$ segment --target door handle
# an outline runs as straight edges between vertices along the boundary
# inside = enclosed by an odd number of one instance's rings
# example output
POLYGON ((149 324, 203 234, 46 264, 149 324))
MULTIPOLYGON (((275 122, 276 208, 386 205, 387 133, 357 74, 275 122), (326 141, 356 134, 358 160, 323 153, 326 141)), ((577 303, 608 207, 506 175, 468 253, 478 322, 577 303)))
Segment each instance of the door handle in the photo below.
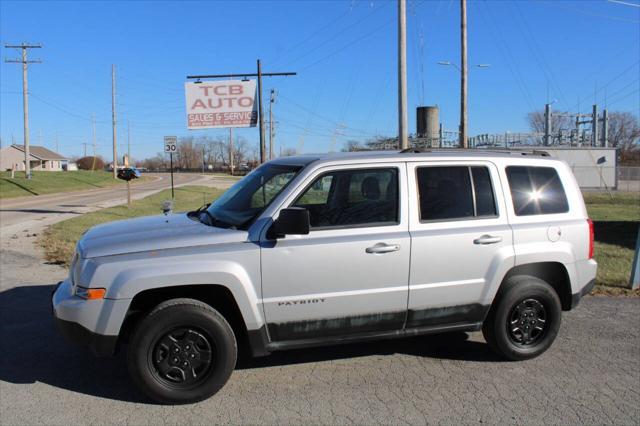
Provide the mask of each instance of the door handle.
POLYGON ((366 248, 366 253, 375 254, 380 254, 392 252, 401 250, 400 249, 400 245, 398 244, 393 244, 379 243, 371 247, 366 248))
POLYGON ((474 244, 485 245, 498 243, 502 241, 502 237, 499 236, 483 235, 482 236, 474 240, 474 244))

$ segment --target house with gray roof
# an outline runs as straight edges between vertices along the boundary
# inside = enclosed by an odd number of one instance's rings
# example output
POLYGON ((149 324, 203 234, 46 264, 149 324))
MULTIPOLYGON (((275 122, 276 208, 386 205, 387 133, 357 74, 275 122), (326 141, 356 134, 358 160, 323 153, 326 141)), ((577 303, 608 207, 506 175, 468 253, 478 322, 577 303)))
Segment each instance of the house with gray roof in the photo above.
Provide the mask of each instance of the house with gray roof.
MULTIPOLYGON (((29 154, 29 160, 32 171, 63 171, 63 164, 69 159, 61 155, 44 147, 35 145, 30 145, 29 154)), ((14 170, 22 172, 25 168, 25 160, 24 145, 19 145, 13 144, 0 150, 0 171, 14 170)))

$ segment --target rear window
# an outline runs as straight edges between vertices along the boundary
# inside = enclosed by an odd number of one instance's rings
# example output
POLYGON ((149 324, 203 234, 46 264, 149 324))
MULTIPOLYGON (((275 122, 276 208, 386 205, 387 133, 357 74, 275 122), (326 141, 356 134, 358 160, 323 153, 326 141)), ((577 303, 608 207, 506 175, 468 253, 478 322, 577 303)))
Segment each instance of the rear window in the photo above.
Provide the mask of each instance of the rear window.
POLYGON ((554 168, 546 167, 509 166, 506 170, 508 180, 513 201, 513 205, 516 215, 520 216, 564 213, 569 211, 569 208, 565 192, 557 172, 554 168))

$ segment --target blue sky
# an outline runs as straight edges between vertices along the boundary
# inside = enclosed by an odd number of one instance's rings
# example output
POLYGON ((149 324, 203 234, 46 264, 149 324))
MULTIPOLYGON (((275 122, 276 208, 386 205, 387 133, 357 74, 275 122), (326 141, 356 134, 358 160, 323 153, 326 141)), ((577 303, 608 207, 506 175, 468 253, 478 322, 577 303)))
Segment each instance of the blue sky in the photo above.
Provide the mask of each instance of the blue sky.
MULTIPOLYGON (((340 149, 346 140, 397 134, 397 2, 373 0, 331 1, 87 2, 0 1, 0 40, 4 43, 41 42, 44 48, 31 50, 31 56, 44 61, 29 67, 31 143, 55 148, 57 138, 61 153, 81 156, 84 142, 91 144, 91 115, 96 114, 98 153, 111 158, 111 63, 117 66, 118 152, 126 151, 127 125, 130 121, 132 157, 144 158, 162 150, 162 135, 228 135, 228 130, 186 130, 183 85, 187 74, 255 72, 257 57, 262 59, 264 72, 298 71, 295 77, 264 79, 265 97, 272 87, 280 94, 273 110, 277 121, 276 150, 281 146, 316 152, 340 149)), ((526 113, 553 99, 555 109, 586 112, 595 101, 612 109, 640 113, 640 8, 602 0, 584 1, 480 1, 469 1, 469 134, 527 131, 526 113), (490 68, 476 68, 476 64, 491 64, 490 68)), ((459 64, 459 2, 455 0, 408 0, 407 31, 409 129, 415 133, 415 106, 439 104, 444 128, 455 130, 459 117, 459 74, 455 68, 436 64, 448 60, 459 64)), ((15 141, 22 144, 21 70, 19 64, 0 64, 0 130, 3 146, 15 141)), ((257 145, 258 129, 241 129, 236 132, 257 145)), ((18 57, 19 51, 3 48, 2 58, 18 57)))

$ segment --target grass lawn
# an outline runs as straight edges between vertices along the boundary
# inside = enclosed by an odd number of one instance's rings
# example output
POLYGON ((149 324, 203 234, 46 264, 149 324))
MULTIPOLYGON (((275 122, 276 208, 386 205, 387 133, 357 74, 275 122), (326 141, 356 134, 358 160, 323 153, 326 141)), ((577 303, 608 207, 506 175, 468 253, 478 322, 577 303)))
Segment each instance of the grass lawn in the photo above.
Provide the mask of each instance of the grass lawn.
MULTIPOLYGON (((106 222, 136 217, 161 214, 161 202, 171 198, 171 190, 166 190, 134 202, 130 209, 125 205, 117 206, 89 213, 54 224, 45 231, 39 242, 44 247, 46 259, 51 262, 67 265, 71 259, 76 243, 84 231, 93 226, 106 222)), ((175 197, 174 208, 175 212, 194 210, 206 203, 210 202, 220 196, 223 191, 213 188, 198 186, 187 186, 175 188, 175 197)))
POLYGON ((640 221, 640 194, 629 192, 616 192, 611 196, 607 193, 599 193, 588 192, 583 194, 588 212, 591 219, 595 221, 640 221))
POLYGON ((608 193, 585 193, 584 196, 589 216, 595 223, 595 236, 594 257, 598 264, 597 285, 596 292, 603 293, 617 293, 628 286, 638 230, 640 223, 640 193, 623 193, 613 193, 613 199, 608 193))
MULTIPOLYGON (((113 179, 111 172, 101 171, 92 171, 49 172, 37 171, 32 173, 32 179, 26 180, 23 172, 17 172, 12 180, 10 172, 0 172, 0 199, 16 197, 82 190, 109 187, 115 185, 124 185, 125 181, 113 179)), ((148 179, 148 177, 142 177, 141 180, 148 179)))

